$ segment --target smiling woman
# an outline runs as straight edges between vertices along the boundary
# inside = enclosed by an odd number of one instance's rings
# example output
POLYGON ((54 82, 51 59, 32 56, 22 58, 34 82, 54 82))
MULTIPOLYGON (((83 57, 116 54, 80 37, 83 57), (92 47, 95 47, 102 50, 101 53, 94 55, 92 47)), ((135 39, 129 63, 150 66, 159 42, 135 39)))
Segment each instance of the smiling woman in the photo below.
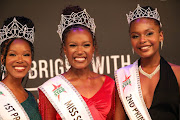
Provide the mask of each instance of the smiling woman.
POLYGON ((127 14, 127 18, 129 25, 129 32, 131 40, 132 47, 135 52, 140 56, 140 59, 135 61, 133 64, 119 69, 116 72, 115 76, 120 98, 123 104, 129 119, 135 120, 133 119, 162 120, 178 120, 179 116, 180 80, 180 66, 167 62, 160 54, 159 49, 163 47, 164 38, 162 28, 161 30, 162 25, 160 21, 160 17, 158 11, 149 6, 141 7, 138 5, 136 9, 128 15, 127 14))
POLYGON ((22 39, 17 39, 19 38, 15 39, 14 40, 11 44, 8 51, 7 50, 6 62, 6 66, 7 74, 6 79, 16 79, 20 78, 21 79, 26 75, 29 70, 31 66, 32 58, 31 49, 28 42, 22 39))
POLYGON ((95 48, 93 44, 93 41, 91 33, 90 34, 87 30, 80 28, 73 28, 73 30, 69 32, 69 33, 63 48, 64 48, 64 53, 65 53, 67 57, 69 62, 73 68, 80 69, 82 69, 86 67, 91 63, 92 59, 93 56, 92 56, 95 50, 95 48))
POLYGON ((63 10, 61 17, 60 25, 58 27, 58 32, 62 41, 62 50, 67 58, 71 67, 68 71, 49 80, 39 87, 39 103, 40 113, 43 120, 62 120, 60 119, 73 120, 83 119, 90 120, 113 120, 114 116, 115 92, 115 85, 114 80, 107 76, 98 74, 92 71, 89 67, 91 64, 94 54, 97 50, 97 46, 95 36, 95 27, 94 19, 89 16, 85 9, 84 10, 77 6, 69 6, 63 10))
POLYGON ((32 42, 33 44, 34 38, 34 26, 31 20, 27 18, 15 16, 15 17, 8 18, 4 23, 4 25, 0 31, 1 56, 1 64, 2 62, 1 69, 2 67, 1 72, 0 91, 1 95, 0 96, 0 104, 1 102, 0 109, 0 118, 5 119, 20 119, 27 120, 31 119, 35 120, 39 120, 41 119, 36 101, 34 97, 29 91, 25 90, 21 84, 24 78, 30 69, 34 54, 34 48, 32 42))

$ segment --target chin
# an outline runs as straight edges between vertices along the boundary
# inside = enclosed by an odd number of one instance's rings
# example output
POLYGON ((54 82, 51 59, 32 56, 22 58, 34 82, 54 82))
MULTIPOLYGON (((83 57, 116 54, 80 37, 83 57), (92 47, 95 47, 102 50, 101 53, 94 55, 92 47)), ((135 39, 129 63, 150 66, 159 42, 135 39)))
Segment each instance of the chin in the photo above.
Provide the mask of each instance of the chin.
POLYGON ((71 66, 76 69, 84 69, 88 67, 90 65, 86 63, 79 63, 81 64, 77 64, 71 65, 71 66))
POLYGON ((152 55, 140 55, 141 58, 148 58, 152 57, 152 55))
POLYGON ((152 56, 153 54, 149 52, 146 52, 142 53, 138 53, 138 55, 142 58, 148 58, 152 56))
POLYGON ((74 66, 72 67, 79 70, 87 68, 89 66, 83 66, 85 65, 81 66, 83 65, 79 66, 74 66))
POLYGON ((21 79, 25 77, 26 76, 15 76, 16 79, 21 79))
POLYGON ((26 75, 27 74, 22 74, 20 75, 15 75, 14 78, 21 79, 25 77, 26 75))

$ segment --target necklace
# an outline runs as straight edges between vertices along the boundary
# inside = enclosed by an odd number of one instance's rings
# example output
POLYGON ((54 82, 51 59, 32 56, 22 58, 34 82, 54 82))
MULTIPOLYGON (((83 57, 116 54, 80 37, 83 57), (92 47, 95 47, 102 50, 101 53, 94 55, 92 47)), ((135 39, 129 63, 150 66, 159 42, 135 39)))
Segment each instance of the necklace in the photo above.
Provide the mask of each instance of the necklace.
POLYGON ((150 74, 149 74, 142 70, 141 64, 139 67, 139 69, 140 73, 141 73, 150 79, 160 70, 160 64, 159 64, 154 71, 150 74))

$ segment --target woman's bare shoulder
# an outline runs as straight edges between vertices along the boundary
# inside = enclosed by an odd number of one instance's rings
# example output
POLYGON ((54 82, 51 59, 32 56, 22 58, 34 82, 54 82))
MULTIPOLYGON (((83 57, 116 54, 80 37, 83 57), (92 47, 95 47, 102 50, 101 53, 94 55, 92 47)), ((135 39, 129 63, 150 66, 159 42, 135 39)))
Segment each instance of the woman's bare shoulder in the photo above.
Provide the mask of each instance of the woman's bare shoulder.
POLYGON ((173 70, 175 72, 179 72, 180 74, 180 65, 172 64, 174 63, 169 63, 169 64, 173 70))
POLYGON ((169 64, 171 67, 177 79, 179 85, 180 87, 180 65, 176 65, 176 64, 169 63, 169 64))

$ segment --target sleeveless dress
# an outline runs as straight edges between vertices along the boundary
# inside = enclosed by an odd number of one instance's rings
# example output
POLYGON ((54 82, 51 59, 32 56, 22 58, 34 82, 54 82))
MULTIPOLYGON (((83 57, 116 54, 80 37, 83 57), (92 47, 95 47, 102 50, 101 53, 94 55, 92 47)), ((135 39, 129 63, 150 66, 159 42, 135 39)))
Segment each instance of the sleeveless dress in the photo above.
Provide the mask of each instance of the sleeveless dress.
POLYGON ((180 99, 179 93, 179 89, 176 77, 170 65, 165 61, 163 57, 161 57, 160 64, 160 79, 156 87, 153 99, 152 104, 149 110, 148 110, 152 119, 153 120, 179 120, 179 97, 180 99))
MULTIPOLYGON (((82 96, 82 97, 86 103, 92 115, 94 120, 110 120, 114 119, 109 117, 114 116, 115 106, 115 83, 113 79, 107 76, 102 86, 98 92, 92 97, 91 98, 87 98, 82 96)), ((45 120, 49 115, 50 114, 55 114, 56 116, 56 120, 61 120, 60 115, 56 113, 52 113, 52 108, 49 107, 49 103, 50 104, 47 98, 42 91, 39 90, 39 105, 40 113, 42 117, 42 120, 45 120)))
POLYGON ((41 120, 41 117, 38 109, 38 105, 34 97, 31 92, 27 91, 26 91, 28 94, 28 98, 23 102, 21 104, 24 109, 28 115, 30 119, 31 120, 41 120))
MULTIPOLYGON (((148 110, 149 113, 152 119, 153 120, 179 120, 179 97, 180 99, 179 92, 179 88, 176 77, 171 67, 166 60, 162 57, 161 56, 160 63, 160 78, 158 83, 155 89, 154 95, 151 107, 148 110)), ((129 119, 127 115, 126 116, 127 120, 129 119)), ((138 60, 140 66, 140 59, 139 61, 138 60)))

